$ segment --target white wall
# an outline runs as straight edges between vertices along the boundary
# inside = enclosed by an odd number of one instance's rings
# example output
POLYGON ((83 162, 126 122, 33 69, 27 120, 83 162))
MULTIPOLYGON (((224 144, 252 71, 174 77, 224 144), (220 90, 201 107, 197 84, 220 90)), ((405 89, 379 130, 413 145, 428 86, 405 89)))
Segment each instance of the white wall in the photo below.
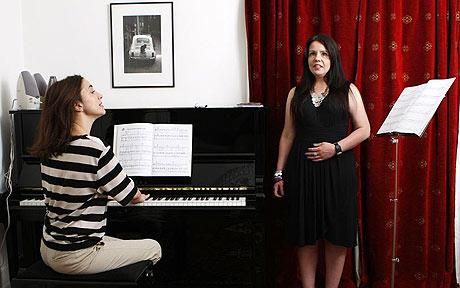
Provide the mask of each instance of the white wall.
MULTIPOLYGON (((0 45, 0 131, 0 161, 1 165, 0 170, 0 192, 5 192, 5 183, 3 175, 8 171, 9 159, 10 124, 8 114, 12 100, 16 94, 16 85, 19 73, 23 67, 23 44, 22 35, 21 4, 19 1, 2 1, 0 4, 0 33, 2 41, 2 45, 0 45)), ((0 287, 4 288, 9 287, 9 278, 6 249, 4 245, 0 251, 0 287)), ((4 235, 4 228, 1 224, 0 231, 0 245, 4 235)))
MULTIPOLYGON (((244 0, 217 1, 213 0, 173 0, 175 72, 175 88, 111 88, 110 15, 109 4, 116 1, 102 0, 95 1, 85 0, 23 0, 24 56, 25 65, 32 73, 39 72, 46 78, 55 74, 59 79, 68 75, 80 74, 91 81, 96 88, 103 93, 106 108, 161 107, 189 107, 195 104, 213 106, 231 106, 248 100, 247 85, 246 38, 244 16, 244 0)), ((139 2, 123 0, 118 2, 139 2)))
MULTIPOLYGON (((2 41, 2 45, 0 45, 0 108, 1 130, 0 147, 1 151, 0 156, 0 163, 2 163, 1 172, 3 176, 9 163, 9 142, 10 124, 8 114, 12 101, 16 96, 16 85, 19 74, 23 67, 24 61, 23 40, 22 35, 21 6, 19 1, 2 1, 0 5, 0 33, 2 41)), ((0 176, 0 192, 4 191, 4 178, 0 176)))

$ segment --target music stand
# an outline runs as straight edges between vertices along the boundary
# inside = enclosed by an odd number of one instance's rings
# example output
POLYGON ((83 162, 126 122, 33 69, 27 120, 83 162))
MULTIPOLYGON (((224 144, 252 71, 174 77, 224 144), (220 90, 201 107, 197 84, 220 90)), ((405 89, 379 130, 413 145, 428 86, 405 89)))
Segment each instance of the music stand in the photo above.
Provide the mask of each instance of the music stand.
POLYGON ((399 173, 398 169, 399 155, 399 137, 403 135, 416 135, 420 138, 445 95, 455 80, 455 77, 448 79, 435 79, 423 84, 417 86, 407 87, 403 90, 377 133, 379 135, 390 135, 392 144, 395 144, 395 172, 394 193, 393 198, 389 200, 394 203, 393 216, 392 264, 391 283, 391 288, 394 288, 396 264, 401 260, 396 255, 397 221, 398 187, 399 173))

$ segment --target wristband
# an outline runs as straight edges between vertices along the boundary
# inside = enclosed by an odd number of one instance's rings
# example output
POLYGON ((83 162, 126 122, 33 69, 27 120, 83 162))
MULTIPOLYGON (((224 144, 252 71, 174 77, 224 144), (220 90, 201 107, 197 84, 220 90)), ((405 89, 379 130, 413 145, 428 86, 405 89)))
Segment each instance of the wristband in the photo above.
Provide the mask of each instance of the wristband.
POLYGON ((282 177, 283 175, 283 170, 276 170, 274 173, 273 177, 282 177))
POLYGON ((273 175, 273 179, 274 183, 278 182, 283 180, 283 171, 281 170, 276 170, 273 175))

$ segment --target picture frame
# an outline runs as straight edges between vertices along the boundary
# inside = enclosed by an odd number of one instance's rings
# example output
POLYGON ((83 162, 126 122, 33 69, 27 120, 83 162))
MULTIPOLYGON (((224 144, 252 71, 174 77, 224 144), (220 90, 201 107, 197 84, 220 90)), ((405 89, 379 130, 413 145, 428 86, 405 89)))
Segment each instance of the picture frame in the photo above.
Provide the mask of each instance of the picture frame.
POLYGON ((173 2, 139 2, 137 3, 110 3, 110 10, 111 42, 112 72, 112 88, 119 88, 174 87, 174 44, 173 21, 173 2))

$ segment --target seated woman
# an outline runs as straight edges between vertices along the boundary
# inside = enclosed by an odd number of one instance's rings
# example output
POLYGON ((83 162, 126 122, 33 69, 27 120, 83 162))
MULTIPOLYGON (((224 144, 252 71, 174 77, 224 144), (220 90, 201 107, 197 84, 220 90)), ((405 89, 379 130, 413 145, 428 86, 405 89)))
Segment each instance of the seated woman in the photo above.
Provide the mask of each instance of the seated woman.
POLYGON ((105 235, 107 219, 107 204, 109 196, 123 205, 142 202, 145 198, 125 172, 111 150, 99 139, 89 135, 92 125, 96 119, 105 114, 102 97, 87 80, 76 74, 57 82, 48 88, 43 109, 37 138, 31 150, 32 155, 39 157, 41 161, 42 184, 45 195, 46 212, 40 251, 43 262, 57 272, 68 274, 91 274, 110 270, 144 260, 150 260, 155 264, 161 257, 161 248, 158 242, 152 239, 132 240, 122 240, 105 235))

